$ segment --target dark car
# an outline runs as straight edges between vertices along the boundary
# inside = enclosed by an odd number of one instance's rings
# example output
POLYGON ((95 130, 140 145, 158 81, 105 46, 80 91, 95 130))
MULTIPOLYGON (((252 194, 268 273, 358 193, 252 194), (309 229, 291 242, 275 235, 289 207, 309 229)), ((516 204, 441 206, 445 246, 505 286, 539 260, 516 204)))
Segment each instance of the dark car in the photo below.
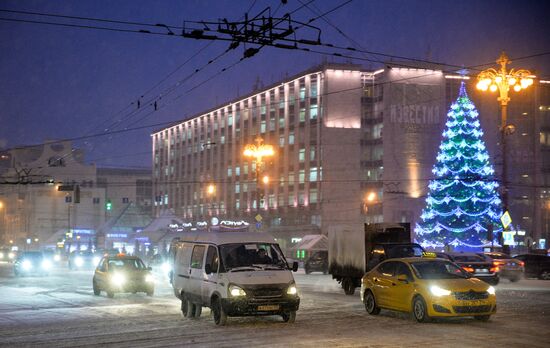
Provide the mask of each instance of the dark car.
POLYGON ((7 248, 0 248, 0 261, 9 262, 14 262, 16 257, 16 252, 11 250, 12 249, 5 247, 7 248))
POLYGON ((515 282, 519 280, 523 277, 524 273, 524 262, 518 259, 513 259, 510 255, 500 252, 487 252, 479 254, 494 263, 492 264, 498 268, 499 277, 510 280, 511 282, 515 282))
POLYGON ((135 293, 140 292, 145 292, 148 296, 152 296, 154 292, 154 278, 151 272, 151 267, 147 267, 139 257, 133 256, 117 255, 119 256, 106 256, 101 259, 95 271, 93 279, 93 289, 94 295, 99 296, 101 291, 105 291, 110 298, 114 297, 114 293, 129 292, 135 293))
POLYGON ((308 274, 312 272, 321 272, 324 274, 328 274, 328 251, 316 251, 308 258, 304 264, 305 273, 308 274))
POLYGON ((43 256, 42 252, 38 251, 24 251, 26 252, 19 253, 14 263, 14 272, 15 276, 20 276, 33 274, 40 275, 47 275, 52 267, 52 262, 43 256))
POLYGON ((550 280, 550 256, 535 254, 521 254, 513 258, 524 262, 525 276, 547 280, 550 280))
POLYGON ((98 255, 89 251, 73 251, 68 258, 68 268, 72 270, 94 269, 102 258, 98 255))
POLYGON ((370 270, 383 261, 387 259, 397 258, 414 257, 421 257, 425 251, 419 244, 415 243, 378 243, 374 245, 372 250, 369 254, 367 266, 367 270, 370 270))
MULTIPOLYGON (((499 281, 498 267, 484 257, 474 253, 446 253, 449 259, 460 266, 461 268, 470 273, 475 277, 486 282, 487 283, 493 285, 497 285, 499 281)), ((438 253, 438 257, 442 257, 442 253, 438 253)))

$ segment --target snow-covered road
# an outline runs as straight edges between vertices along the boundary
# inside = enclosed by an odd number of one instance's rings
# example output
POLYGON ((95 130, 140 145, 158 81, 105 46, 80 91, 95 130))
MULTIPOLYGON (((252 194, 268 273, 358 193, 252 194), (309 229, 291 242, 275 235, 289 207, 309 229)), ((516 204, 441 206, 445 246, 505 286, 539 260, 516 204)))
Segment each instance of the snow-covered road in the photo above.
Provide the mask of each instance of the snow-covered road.
POLYGON ((91 285, 92 272, 57 269, 48 277, 34 277, 14 278, 9 264, 0 263, 0 346, 22 346, 69 347, 102 345, 124 347, 169 346, 186 346, 193 345, 209 347, 241 346, 313 346, 317 347, 336 346, 403 347, 428 346, 477 346, 482 347, 513 346, 550 346, 550 281, 524 280, 517 283, 502 282, 497 288, 499 311, 488 323, 467 319, 440 320, 426 324, 418 324, 404 314, 384 311, 377 317, 368 316, 359 300, 359 295, 346 296, 335 281, 328 276, 317 274, 306 275, 298 272, 295 277, 301 293, 301 305, 295 324, 284 324, 279 317, 231 318, 227 327, 214 326, 209 310, 205 309, 200 319, 182 319, 179 310, 179 301, 174 297, 167 280, 159 274, 155 296, 150 298, 142 294, 117 294, 114 299, 93 296, 91 285))

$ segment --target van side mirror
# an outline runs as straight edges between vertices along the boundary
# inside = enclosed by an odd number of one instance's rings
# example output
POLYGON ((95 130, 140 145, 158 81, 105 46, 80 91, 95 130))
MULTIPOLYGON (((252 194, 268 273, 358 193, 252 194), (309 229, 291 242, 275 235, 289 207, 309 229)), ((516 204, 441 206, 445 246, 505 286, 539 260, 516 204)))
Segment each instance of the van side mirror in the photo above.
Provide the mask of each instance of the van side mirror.
POLYGON ((297 261, 294 261, 292 265, 292 271, 295 272, 299 269, 298 268, 299 265, 297 261))
POLYGON ((209 275, 210 274, 212 273, 212 266, 210 264, 206 264, 205 267, 205 273, 209 275))

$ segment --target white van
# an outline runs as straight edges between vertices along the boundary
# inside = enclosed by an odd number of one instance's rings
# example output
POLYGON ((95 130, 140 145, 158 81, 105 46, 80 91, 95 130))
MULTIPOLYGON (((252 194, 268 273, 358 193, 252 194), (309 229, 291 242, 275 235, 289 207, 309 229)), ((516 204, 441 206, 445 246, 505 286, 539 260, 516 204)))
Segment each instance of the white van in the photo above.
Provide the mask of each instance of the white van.
POLYGON ((279 246, 273 237, 266 233, 252 232, 189 232, 171 242, 169 259, 172 264, 171 281, 175 294, 181 301, 181 310, 185 317, 199 317, 203 306, 210 307, 216 325, 225 325, 228 316, 275 315, 280 315, 285 322, 294 322, 299 305, 300 300, 291 270, 296 271, 298 267, 296 261, 290 268, 279 246))

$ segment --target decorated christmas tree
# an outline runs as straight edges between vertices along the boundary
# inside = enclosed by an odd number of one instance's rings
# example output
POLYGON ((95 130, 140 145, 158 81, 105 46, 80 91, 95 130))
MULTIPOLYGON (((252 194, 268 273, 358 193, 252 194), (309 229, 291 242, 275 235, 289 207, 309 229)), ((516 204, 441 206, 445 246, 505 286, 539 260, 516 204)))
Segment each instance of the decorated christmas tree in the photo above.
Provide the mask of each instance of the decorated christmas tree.
POLYGON ((446 127, 433 170, 434 178, 429 184, 429 191, 426 201, 426 206, 421 215, 421 220, 415 227, 416 239, 423 247, 441 249, 448 246, 455 250, 476 250, 492 244, 491 235, 496 236, 502 229, 499 219, 502 213, 501 204, 497 191, 499 185, 494 177, 494 170, 489 160, 488 152, 482 139, 483 134, 475 107, 467 95, 464 83, 462 83, 457 101, 452 104, 447 116, 446 127))

